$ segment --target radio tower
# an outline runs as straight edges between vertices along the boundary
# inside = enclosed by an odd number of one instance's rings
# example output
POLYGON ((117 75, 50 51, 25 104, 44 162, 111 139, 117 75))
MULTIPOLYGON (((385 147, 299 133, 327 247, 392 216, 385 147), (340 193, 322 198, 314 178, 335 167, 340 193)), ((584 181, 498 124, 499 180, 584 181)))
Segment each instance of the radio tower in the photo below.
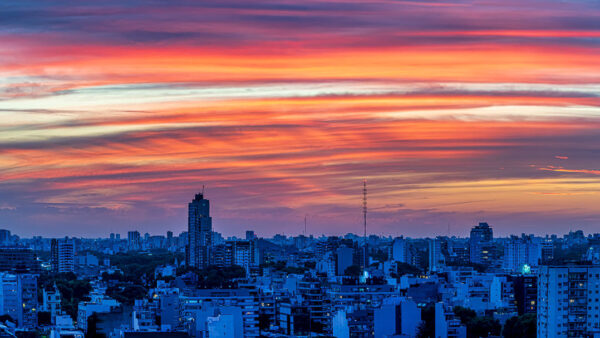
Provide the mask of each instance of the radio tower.
POLYGON ((307 224, 307 216, 305 213, 304 220, 304 236, 306 236, 307 224))
POLYGON ((363 213, 364 233, 364 243, 366 246, 367 240, 367 186, 366 179, 364 179, 363 184, 363 213))
POLYGON ((363 239, 362 258, 361 267, 363 270, 366 269, 368 260, 367 239, 367 190, 366 179, 364 179, 363 184, 363 215, 364 235, 363 239))

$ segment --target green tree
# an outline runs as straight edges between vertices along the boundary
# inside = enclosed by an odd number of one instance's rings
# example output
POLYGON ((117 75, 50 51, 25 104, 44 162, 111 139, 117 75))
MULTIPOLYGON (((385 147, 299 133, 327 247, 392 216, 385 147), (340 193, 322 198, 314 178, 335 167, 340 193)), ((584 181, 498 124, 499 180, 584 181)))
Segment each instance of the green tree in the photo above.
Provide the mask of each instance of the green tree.
POLYGON ((460 306, 455 306, 453 309, 454 314, 459 317, 459 318, 461 322, 462 323, 466 325, 470 320, 474 319, 477 315, 475 311, 471 309, 460 306))
POLYGON ((485 316, 478 316, 474 310, 459 306, 457 306, 453 309, 456 316, 458 316, 463 324, 467 326, 467 338, 474 338, 487 337, 491 335, 500 335, 502 328, 498 320, 485 316))
MULTIPOLYGON (((59 274, 42 274, 38 279, 38 287, 40 290, 47 289, 53 289, 55 284, 61 294, 61 306, 65 312, 73 318, 77 318, 77 307, 80 301, 90 300, 88 296, 92 288, 88 280, 78 280, 74 273, 61 273, 59 274)), ((42 295, 41 291, 37 294, 42 295)))
POLYGON ((417 275, 421 273, 423 271, 417 267, 413 265, 406 263, 401 262, 397 262, 396 264, 397 266, 396 275, 394 275, 398 278, 404 275, 408 274, 413 275, 417 275))
POLYGON ((222 267, 210 266, 204 269, 198 271, 198 286, 205 289, 218 288, 232 288, 236 287, 236 279, 245 278, 246 276, 246 270, 240 266, 235 265, 228 267, 222 267))
POLYGON ((132 305, 136 299, 144 299, 147 295, 147 289, 142 286, 138 285, 130 284, 131 285, 112 287, 107 289, 106 292, 108 296, 115 299, 120 302, 128 305, 132 305))
POLYGON ((271 316, 265 313, 260 313, 258 317, 258 325, 260 332, 268 330, 270 328, 271 320, 271 316))
POLYGON ((478 316, 471 320, 467 325, 467 337, 472 338, 487 337, 491 335, 496 336, 500 335, 501 331, 501 325, 498 320, 491 317, 483 316, 478 316))
POLYGON ((351 277, 359 277, 361 273, 361 269, 360 266, 356 265, 352 265, 348 267, 347 267, 344 272, 345 275, 351 277))
POLYGON ((372 256, 374 260, 379 262, 383 262, 387 261, 388 257, 388 255, 387 251, 386 251, 379 249, 373 253, 372 256))
POLYGON ((526 315, 512 317, 506 321, 502 333, 504 338, 535 338, 537 329, 536 316, 535 314, 524 314, 526 315))
POLYGON ((435 304, 431 303, 421 309, 421 317, 422 321, 418 329, 417 336, 419 338, 431 338, 435 337, 435 304))

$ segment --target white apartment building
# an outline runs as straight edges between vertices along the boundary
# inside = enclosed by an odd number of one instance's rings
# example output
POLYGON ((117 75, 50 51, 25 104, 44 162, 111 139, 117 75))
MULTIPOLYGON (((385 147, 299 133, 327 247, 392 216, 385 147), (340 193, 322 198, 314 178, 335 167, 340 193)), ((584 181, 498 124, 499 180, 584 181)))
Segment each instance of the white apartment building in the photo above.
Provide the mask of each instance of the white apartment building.
POLYGON ((586 266, 571 265, 567 266, 540 266, 538 277, 537 336, 550 338, 559 337, 582 337, 592 336, 596 333, 600 333, 600 266, 586 266))

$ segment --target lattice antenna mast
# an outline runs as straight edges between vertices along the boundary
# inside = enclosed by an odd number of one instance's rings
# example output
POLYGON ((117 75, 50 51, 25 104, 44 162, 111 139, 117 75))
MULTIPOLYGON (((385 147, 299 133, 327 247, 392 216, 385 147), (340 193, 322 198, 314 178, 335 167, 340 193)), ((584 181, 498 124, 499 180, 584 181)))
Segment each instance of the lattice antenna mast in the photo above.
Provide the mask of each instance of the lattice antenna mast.
POLYGON ((364 242, 366 246, 367 240, 367 186, 366 179, 364 179, 363 184, 363 215, 364 235, 364 242))
POLYGON ((307 225, 307 215, 305 215, 304 218, 304 234, 306 237, 307 225))

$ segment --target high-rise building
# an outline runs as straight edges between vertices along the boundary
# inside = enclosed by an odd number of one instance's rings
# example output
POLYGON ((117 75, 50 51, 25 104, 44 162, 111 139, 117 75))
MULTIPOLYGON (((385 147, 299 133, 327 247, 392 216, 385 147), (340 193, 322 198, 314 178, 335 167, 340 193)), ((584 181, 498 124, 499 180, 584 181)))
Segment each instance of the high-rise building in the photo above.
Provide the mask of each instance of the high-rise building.
POLYGON ((540 263, 542 255, 542 247, 540 238, 536 238, 532 235, 528 236, 523 235, 521 238, 513 236, 505 243, 504 250, 504 267, 507 271, 514 272, 519 272, 528 267, 536 266, 540 263))
POLYGON ((234 265, 234 241, 229 241, 212 247, 211 256, 211 265, 222 267, 230 266, 234 265))
POLYGON ((541 243, 541 262, 542 264, 546 264, 550 262, 554 259, 554 245, 553 241, 549 238, 545 238, 541 243))
POLYGON ((517 308, 519 315, 531 313, 536 313, 537 309, 537 276, 532 274, 527 275, 523 275, 512 277, 515 304, 517 308))
POLYGON ((493 232, 491 227, 486 222, 480 222, 477 226, 473 227, 470 233, 470 259, 471 263, 484 264, 488 264, 492 259, 493 232))
POLYGON ((565 265, 567 266, 540 266, 538 276, 537 309, 537 336, 550 338, 559 337, 585 337, 592 336, 600 331, 600 266, 565 265))
POLYGON ((11 232, 8 230, 4 229, 0 229, 0 245, 6 245, 10 244, 11 240, 11 232))
POLYGON ((255 231, 249 230, 247 230, 245 236, 247 241, 248 240, 252 240, 256 238, 256 236, 254 232, 255 231))
POLYGON ((394 238, 391 248, 391 254, 392 260, 404 263, 411 263, 410 256, 410 251, 409 244, 406 239, 402 237, 394 238))
POLYGON ((52 271, 62 273, 70 272, 74 272, 74 241, 67 238, 61 240, 57 239, 52 239, 51 244, 51 267, 52 271))
POLYGON ((51 242, 50 249, 50 266, 54 272, 73 272, 75 269, 75 245, 73 241, 67 238, 63 239, 57 239, 53 238, 51 242))
POLYGON ((204 268, 208 266, 210 262, 210 256, 212 240, 212 219, 210 216, 210 207, 209 200, 204 198, 203 193, 195 195, 194 200, 188 204, 188 234, 189 242, 187 256, 187 265, 198 268, 204 268))
POLYGON ((39 273, 41 268, 34 252, 30 248, 18 246, 8 246, 6 247, 0 247, 0 271, 7 271, 23 273, 24 272, 39 273))
POLYGON ((396 336, 405 337, 413 337, 417 336, 418 327, 421 322, 421 311, 413 300, 402 298, 391 297, 384 300, 380 308, 374 309, 374 337, 392 337, 396 336))
POLYGON ((331 328, 330 307, 326 293, 320 281, 307 276, 305 276, 298 284, 298 291, 303 300, 303 305, 308 306, 310 325, 313 327, 321 326, 322 331, 328 332, 331 328))
POLYGON ((429 239, 429 271, 434 272, 438 271, 445 265, 445 261, 444 256, 441 249, 441 241, 438 237, 434 239, 429 239))
POLYGON ((139 232, 137 231, 129 231, 127 241, 128 239, 128 249, 132 251, 140 250, 141 248, 141 237, 139 232))
POLYGON ((234 241, 234 264, 243 267, 246 271, 248 275, 251 268, 259 266, 259 260, 258 247, 255 239, 250 241, 234 241))
POLYGON ((5 314, 10 316, 17 321, 17 327, 31 329, 37 327, 37 310, 38 306, 37 287, 37 276, 33 274, 20 274, 0 273, 0 314, 5 314))
POLYGON ((52 240, 51 238, 51 244, 50 259, 51 271, 56 272, 58 272, 58 239, 53 238, 52 240))
POLYGON ((227 241, 223 244, 213 246, 211 249, 211 265, 219 266, 222 267, 236 265, 243 267, 249 275, 252 268, 258 267, 260 263, 259 258, 259 252, 257 242, 256 240, 247 241, 243 240, 238 241, 227 241))
POLYGON ((171 231, 167 231, 167 247, 169 247, 173 246, 173 232, 171 231))
POLYGON ((354 252, 353 248, 345 246, 340 246, 336 251, 336 267, 337 275, 341 276, 345 275, 345 270, 353 264, 354 258, 353 260, 354 252))

